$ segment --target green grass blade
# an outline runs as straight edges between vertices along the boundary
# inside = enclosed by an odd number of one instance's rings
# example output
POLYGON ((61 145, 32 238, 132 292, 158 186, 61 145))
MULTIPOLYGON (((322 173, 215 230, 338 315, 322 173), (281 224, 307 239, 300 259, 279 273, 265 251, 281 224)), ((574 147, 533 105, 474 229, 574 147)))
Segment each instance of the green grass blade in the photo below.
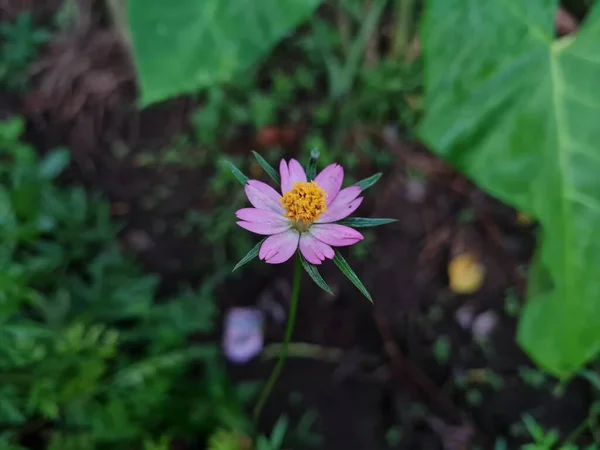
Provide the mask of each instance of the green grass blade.
POLYGON ((335 256, 333 260, 336 265, 342 272, 359 290, 369 301, 374 302, 371 296, 354 271, 350 267, 338 250, 335 250, 335 256))
POLYGON ((250 261, 257 257, 259 253, 260 247, 266 238, 264 238, 251 249, 236 265, 232 271, 233 272, 250 261))
POLYGON ((249 179, 249 178, 240 171, 234 164, 229 161, 226 161, 227 164, 229 164, 231 170, 236 179, 239 181, 242 186, 245 186, 249 179))
POLYGON ((369 218, 349 217, 351 218, 342 219, 334 223, 355 228, 362 228, 375 227, 392 223, 397 222, 397 219, 383 218, 369 218))
POLYGON ((283 416, 282 415, 273 428, 270 439, 270 448, 274 450, 282 447, 285 436, 288 430, 288 421, 287 417, 283 416))
POLYGON ((381 177, 383 173, 378 173, 362 180, 358 181, 355 185, 360 187, 362 191, 364 191, 369 188, 373 186, 381 177))
POLYGON ((253 154, 257 162, 261 167, 277 185, 280 185, 281 183, 279 175, 275 169, 258 153, 256 151, 252 151, 253 154))
POLYGON ((301 262, 303 267, 315 283, 318 286, 329 294, 334 295, 330 288, 320 274, 315 266, 311 264, 301 255, 301 262))

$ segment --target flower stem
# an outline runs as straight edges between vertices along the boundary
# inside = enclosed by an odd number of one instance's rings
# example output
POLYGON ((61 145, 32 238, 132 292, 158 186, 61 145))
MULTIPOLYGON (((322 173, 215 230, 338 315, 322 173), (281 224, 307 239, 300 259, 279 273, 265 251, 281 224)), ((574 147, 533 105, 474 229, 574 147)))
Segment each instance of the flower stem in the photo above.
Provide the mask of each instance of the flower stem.
POLYGON ((271 374, 265 386, 261 392, 259 399, 253 411, 253 417, 256 423, 260 416, 262 410, 277 380, 284 365, 288 352, 288 348, 294 329, 298 304, 301 277, 302 273, 302 267, 300 255, 298 255, 296 260, 291 298, 290 301, 290 310, 284 338, 276 365, 271 374))

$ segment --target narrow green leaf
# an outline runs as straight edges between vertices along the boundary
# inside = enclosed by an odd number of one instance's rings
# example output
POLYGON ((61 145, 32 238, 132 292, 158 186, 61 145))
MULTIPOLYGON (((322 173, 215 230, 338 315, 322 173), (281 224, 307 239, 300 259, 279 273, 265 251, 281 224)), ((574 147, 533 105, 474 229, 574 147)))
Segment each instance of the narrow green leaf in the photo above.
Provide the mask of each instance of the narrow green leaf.
POLYGON ((274 449, 278 449, 282 447, 284 439, 288 429, 288 420, 286 416, 281 416, 274 427, 271 434, 270 443, 270 448, 274 449))
POLYGON ((355 185, 360 187, 362 191, 364 191, 369 188, 373 186, 381 177, 383 173, 378 173, 362 180, 358 181, 355 185))
POLYGON ((364 51, 379 22, 380 17, 384 10, 388 0, 378 0, 372 3, 365 15, 361 18, 360 25, 360 29, 356 37, 352 41, 347 57, 344 60, 344 65, 343 69, 337 68, 329 72, 331 97, 335 99, 340 97, 349 92, 356 78, 360 72, 364 51))
POLYGON ((305 270, 316 284, 322 289, 333 296, 333 293, 318 271, 316 267, 308 262, 302 255, 301 260, 302 265, 305 270))
POLYGON ((253 259, 257 257, 259 253, 260 247, 266 238, 264 238, 251 249, 236 265, 232 271, 233 272, 253 259))
POLYGON ((238 181, 243 185, 241 186, 245 186, 249 179, 249 178, 240 171, 234 164, 229 161, 226 161, 229 165, 233 174, 238 181))
POLYGON ((352 217, 337 221, 336 224, 338 224, 356 228, 363 228, 374 227, 388 224, 393 223, 398 221, 396 219, 384 218, 366 218, 352 217))
POLYGON ((333 260, 336 265, 342 272, 359 290, 369 301, 374 302, 371 296, 354 271, 350 267, 339 251, 335 249, 335 256, 333 260))
POLYGON ((256 151, 252 151, 253 154, 256 160, 261 167, 277 185, 280 185, 281 183, 279 175, 275 169, 258 153, 256 151))
POLYGON ((39 168, 40 174, 43 178, 51 180, 58 176, 67 166, 70 161, 70 154, 68 150, 64 149, 58 149, 47 154, 40 164, 39 168))
POLYGON ((316 173, 317 161, 320 155, 318 150, 314 148, 311 152, 310 158, 306 169, 307 179, 308 181, 312 181, 316 177, 316 173))

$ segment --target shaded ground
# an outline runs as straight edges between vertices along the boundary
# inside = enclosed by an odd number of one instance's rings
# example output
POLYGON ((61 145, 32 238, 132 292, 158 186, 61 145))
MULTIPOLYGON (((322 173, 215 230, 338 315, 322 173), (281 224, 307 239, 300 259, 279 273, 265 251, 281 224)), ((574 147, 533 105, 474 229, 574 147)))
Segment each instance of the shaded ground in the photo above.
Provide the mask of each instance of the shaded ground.
MULTIPOLYGON (((398 132, 383 125, 374 131, 381 147, 393 157, 393 167, 367 196, 361 215, 398 218, 397 224, 377 229, 367 257, 350 261, 376 300, 372 306, 329 264, 321 273, 337 293, 333 298, 320 292, 308 279, 304 282, 295 340, 344 351, 342 358, 329 362, 321 351, 308 358, 291 358, 263 416, 266 429, 286 410, 297 416, 309 409, 318 414, 315 430, 328 450, 433 449, 492 448, 497 436, 505 436, 512 449, 525 437, 520 422, 522 413, 529 413, 545 426, 569 432, 585 418, 592 397, 586 386, 574 382, 559 396, 551 379, 535 383, 522 374, 530 364, 514 342, 516 315, 525 283, 524 273, 535 243, 532 226, 519 226, 515 212, 495 202, 420 148, 405 141, 398 132), (486 269, 485 287, 475 295, 457 296, 449 293, 446 271, 450 256, 464 247, 477 251, 486 269), (475 319, 483 312, 494 322, 481 343, 474 340, 470 325, 457 321, 457 312, 475 319), (426 175, 419 181, 407 176, 410 170, 426 175)), ((34 69, 33 88, 23 99, 12 101, 14 111, 25 114, 29 121, 29 135, 41 150, 64 144, 72 150, 74 162, 67 177, 108 195, 113 205, 113 214, 127 224, 122 243, 137 253, 148 269, 163 276, 165 291, 184 281, 199 283, 210 270, 214 254, 195 232, 183 237, 176 229, 189 209, 211 210, 217 200, 207 192, 208 168, 175 167, 149 168, 139 164, 139 155, 159 151, 176 136, 190 131, 190 114, 199 102, 185 98, 140 112, 136 111, 134 78, 127 55, 117 37, 92 21, 52 43, 34 69)), ((255 263, 241 277, 220 287, 220 306, 253 305, 266 297, 286 308, 285 287, 292 268, 288 265, 267 271, 255 263)), ((230 155, 244 155, 257 144, 253 131, 244 130, 221 147, 230 155)), ((230 368, 235 379, 266 378, 271 364, 254 361, 247 366, 230 368)), ((282 339, 284 325, 269 321, 266 336, 275 343, 282 339)), ((293 141, 286 151, 290 156, 299 153, 293 141)), ((359 175, 370 173, 369 164, 360 164, 359 175)))

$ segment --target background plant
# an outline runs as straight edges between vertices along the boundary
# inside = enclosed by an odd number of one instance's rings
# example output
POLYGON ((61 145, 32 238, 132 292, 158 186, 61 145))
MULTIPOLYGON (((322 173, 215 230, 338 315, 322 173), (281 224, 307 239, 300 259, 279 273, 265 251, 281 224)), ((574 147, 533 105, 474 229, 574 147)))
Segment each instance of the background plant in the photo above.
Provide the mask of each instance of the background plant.
POLYGON ((0 23, 0 86, 9 91, 16 93, 22 93, 26 90, 29 77, 29 70, 31 63, 35 61, 39 54, 40 47, 48 41, 50 37, 50 33, 46 30, 35 26, 29 13, 26 12, 19 15, 13 23, 0 23))
POLYGON ((108 204, 96 196, 87 194, 79 187, 58 187, 54 180, 69 162, 69 152, 57 149, 40 160, 30 146, 18 141, 24 127, 20 119, 0 123, 0 241, 0 422, 2 426, 1 442, 14 448, 41 436, 49 449, 68 448, 168 448, 170 441, 208 436, 221 426, 251 433, 251 427, 244 414, 243 403, 253 392, 251 386, 242 384, 236 389, 229 383, 215 345, 196 339, 213 330, 216 311, 212 293, 217 280, 205 279, 200 290, 188 289, 159 303, 156 294, 158 279, 151 275, 144 275, 138 266, 120 250, 117 237, 118 228, 110 222, 108 204))
POLYGON ((131 40, 142 88, 141 104, 148 104, 228 80, 255 64, 280 39, 311 13, 320 1, 289 0, 281 1, 270 0, 262 3, 259 9, 254 3, 230 1, 212 1, 201 3, 194 0, 186 0, 173 9, 169 15, 164 15, 164 3, 159 0, 148 1, 128 0, 126 14, 130 29, 131 40))
POLYGON ((600 159, 595 118, 600 100, 592 82, 599 76, 600 7, 595 4, 577 35, 554 40, 554 20, 559 1, 543 0, 518 0, 477 3, 462 1, 429 0, 422 32, 426 69, 426 115, 420 134, 433 150, 502 201, 537 219, 541 225, 541 241, 529 277, 529 300, 521 315, 518 337, 520 343, 533 359, 550 372, 561 377, 569 376, 596 355, 600 347, 599 264, 597 246, 600 221, 600 185, 594 173, 600 159))

